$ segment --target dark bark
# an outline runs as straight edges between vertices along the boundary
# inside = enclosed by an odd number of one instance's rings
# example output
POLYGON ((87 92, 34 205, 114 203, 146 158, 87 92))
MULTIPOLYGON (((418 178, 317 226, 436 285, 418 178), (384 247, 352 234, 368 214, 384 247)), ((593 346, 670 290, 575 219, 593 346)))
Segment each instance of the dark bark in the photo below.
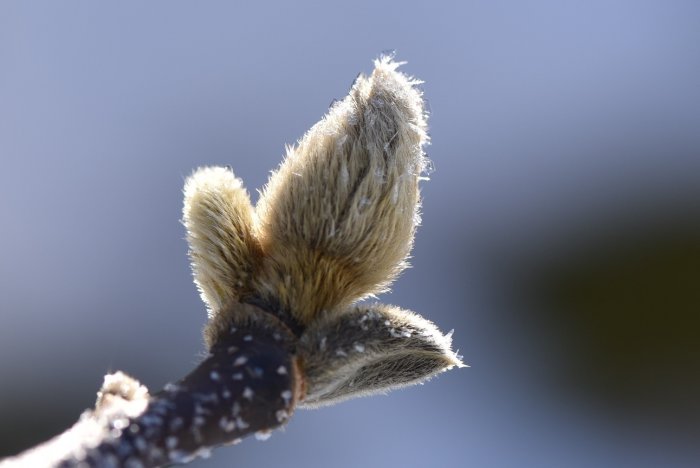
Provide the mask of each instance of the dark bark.
POLYGON ((75 467, 153 467, 186 462, 198 456, 205 456, 215 447, 236 442, 242 437, 255 433, 265 438, 271 430, 285 423, 292 413, 298 397, 297 387, 299 378, 293 355, 293 344, 284 333, 276 333, 268 327, 251 326, 247 328, 231 328, 229 334, 212 347, 208 356, 195 370, 175 384, 169 384, 161 391, 149 397, 145 409, 138 416, 126 418, 118 413, 116 417, 100 417, 100 403, 94 411, 86 412, 73 429, 80 425, 100 421, 96 427, 101 433, 91 441, 78 437, 58 437, 45 444, 0 464, 9 466, 36 463, 37 457, 32 451, 43 451, 38 460, 46 466, 75 467), (57 459, 45 458, 53 453, 63 453, 64 457, 57 459), (72 444, 57 451, 50 444, 72 444))

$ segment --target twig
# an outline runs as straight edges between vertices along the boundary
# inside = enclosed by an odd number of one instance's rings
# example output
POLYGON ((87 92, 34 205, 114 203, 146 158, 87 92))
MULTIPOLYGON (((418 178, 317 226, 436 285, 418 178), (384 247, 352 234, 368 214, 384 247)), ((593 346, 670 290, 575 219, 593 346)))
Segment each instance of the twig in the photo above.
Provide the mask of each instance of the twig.
POLYGON ((212 448, 224 444, 231 444, 252 433, 264 438, 289 419, 300 396, 301 389, 298 366, 292 354, 295 337, 281 324, 276 329, 255 323, 245 328, 231 328, 228 334, 212 347, 208 356, 184 379, 151 396, 137 381, 121 373, 106 376, 95 409, 86 411, 75 425, 63 434, 17 457, 0 463, 3 468, 11 466, 110 467, 144 467, 187 462, 198 456, 207 456, 212 448))

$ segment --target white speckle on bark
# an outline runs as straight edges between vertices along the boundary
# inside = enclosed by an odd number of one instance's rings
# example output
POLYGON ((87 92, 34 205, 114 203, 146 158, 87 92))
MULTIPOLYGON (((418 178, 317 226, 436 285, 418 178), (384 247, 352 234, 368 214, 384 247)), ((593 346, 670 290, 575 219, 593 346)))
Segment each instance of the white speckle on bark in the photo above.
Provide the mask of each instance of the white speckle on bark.
POLYGON ((124 418, 119 418, 114 420, 112 424, 115 429, 121 430, 125 429, 128 425, 129 423, 128 419, 124 418))
POLYGON ((247 399, 252 401, 254 394, 253 390, 251 388, 247 387, 246 386, 243 392, 243 397, 247 399))
POLYGON ((225 417, 222 417, 219 422, 219 427, 226 432, 230 432, 234 430, 236 427, 236 422, 225 417))
POLYGON ((286 410, 282 409, 277 411, 276 414, 277 421, 281 423, 289 418, 289 414, 286 410))
POLYGON ((185 451, 179 450, 174 450, 169 453, 169 458, 172 462, 184 464, 192 460, 194 458, 190 455, 188 455, 185 451))
POLYGON ((164 390, 167 392, 172 393, 176 392, 180 390, 179 386, 176 384, 171 383, 167 383, 164 387, 164 390))
POLYGON ((286 404, 288 404, 292 397, 292 393, 290 390, 286 390, 282 392, 281 391, 281 396, 285 401, 286 404))
POLYGON ((210 448, 206 447, 201 447, 195 454, 195 456, 200 457, 204 459, 208 459, 211 455, 212 451, 210 448))
POLYGON ((239 416, 237 417, 236 418, 236 425, 242 430, 244 430, 249 427, 249 424, 239 416))
POLYGON ((166 438, 166 447, 170 450, 174 449, 177 446, 178 442, 178 438, 174 436, 170 436, 166 438))

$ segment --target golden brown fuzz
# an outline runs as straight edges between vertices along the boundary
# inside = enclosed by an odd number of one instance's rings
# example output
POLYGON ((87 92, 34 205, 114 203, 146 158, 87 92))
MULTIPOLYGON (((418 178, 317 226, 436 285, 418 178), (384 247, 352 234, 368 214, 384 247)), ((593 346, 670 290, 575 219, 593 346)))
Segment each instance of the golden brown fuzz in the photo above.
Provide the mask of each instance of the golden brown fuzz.
POLYGON ((265 255, 260 272, 254 279, 255 290, 274 296, 302 322, 308 324, 320 311, 345 306, 368 295, 383 292, 405 266, 405 259, 411 249, 419 201, 418 178, 425 165, 422 147, 427 140, 425 115, 420 91, 416 87, 417 82, 397 71, 398 63, 384 57, 375 62, 375 69, 369 77, 359 76, 348 96, 333 106, 327 115, 308 132, 295 147, 290 148, 282 165, 272 176, 257 207, 259 218, 258 233, 265 255))
POLYGON ((419 200, 418 179, 425 166, 422 147, 427 141, 426 120, 421 93, 416 87, 418 82, 398 71, 399 64, 384 56, 377 60, 372 75, 358 77, 347 97, 333 105, 328 114, 307 133, 295 147, 290 148, 282 165, 271 177, 254 212, 241 181, 225 168, 205 168, 197 170, 187 181, 185 188, 184 222, 187 229, 195 280, 213 317, 249 289, 266 299, 271 298, 306 325, 321 311, 346 306, 361 298, 382 292, 406 266, 405 259, 411 248, 418 217, 419 200), (259 248, 264 253, 256 269, 259 248))

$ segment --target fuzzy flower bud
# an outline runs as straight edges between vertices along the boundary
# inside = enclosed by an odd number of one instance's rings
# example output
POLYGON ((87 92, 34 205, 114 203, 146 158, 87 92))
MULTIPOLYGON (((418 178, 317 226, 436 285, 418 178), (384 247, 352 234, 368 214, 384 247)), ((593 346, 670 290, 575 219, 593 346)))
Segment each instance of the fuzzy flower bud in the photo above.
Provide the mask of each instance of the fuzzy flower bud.
POLYGON ((346 98, 333 105, 326 116, 309 130, 295 147, 290 148, 282 165, 272 176, 257 207, 259 218, 258 232, 265 257, 255 282, 257 289, 278 299, 282 307, 292 310, 304 324, 320 311, 348 305, 361 298, 384 291, 406 264, 405 259, 410 251, 418 218, 419 199, 418 180, 426 162, 422 149, 427 140, 425 112, 421 92, 415 87, 418 82, 398 71, 399 64, 384 56, 376 61, 371 76, 359 76, 346 98))

